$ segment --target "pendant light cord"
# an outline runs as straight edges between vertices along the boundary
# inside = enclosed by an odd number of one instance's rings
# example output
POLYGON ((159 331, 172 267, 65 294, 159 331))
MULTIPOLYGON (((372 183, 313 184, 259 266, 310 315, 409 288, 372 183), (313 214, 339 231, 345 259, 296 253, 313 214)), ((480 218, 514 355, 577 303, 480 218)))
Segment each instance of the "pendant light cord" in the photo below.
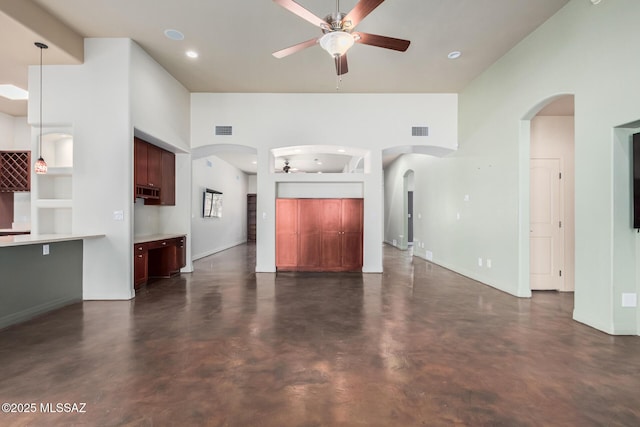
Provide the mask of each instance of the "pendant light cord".
POLYGON ((48 49, 47 45, 41 42, 36 42, 34 45, 40 49, 40 93, 39 107, 40 120, 39 125, 40 129, 39 148, 39 158, 42 159, 42 140, 43 132, 42 127, 43 113, 43 95, 42 91, 43 87, 43 49, 48 49))
POLYGON ((40 109, 39 113, 40 117, 40 124, 39 122, 40 127, 39 150, 39 155, 42 159, 42 136, 43 134, 42 125, 43 97, 42 89, 43 85, 43 46, 38 46, 40 49, 40 96, 39 105, 40 109))

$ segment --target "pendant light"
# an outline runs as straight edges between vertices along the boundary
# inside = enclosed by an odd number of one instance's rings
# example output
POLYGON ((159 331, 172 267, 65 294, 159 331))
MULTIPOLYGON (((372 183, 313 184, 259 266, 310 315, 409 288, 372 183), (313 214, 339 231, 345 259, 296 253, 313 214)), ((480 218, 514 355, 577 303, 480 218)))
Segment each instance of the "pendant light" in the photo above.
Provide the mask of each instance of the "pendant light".
POLYGON ((40 132, 39 139, 39 157, 34 166, 35 172, 37 174, 47 174, 47 165, 42 156, 42 109, 43 101, 42 82, 43 60, 42 58, 43 50, 49 47, 45 44, 37 41, 34 45, 40 49, 40 97, 39 101, 40 103, 39 116, 40 114, 39 123, 40 132))

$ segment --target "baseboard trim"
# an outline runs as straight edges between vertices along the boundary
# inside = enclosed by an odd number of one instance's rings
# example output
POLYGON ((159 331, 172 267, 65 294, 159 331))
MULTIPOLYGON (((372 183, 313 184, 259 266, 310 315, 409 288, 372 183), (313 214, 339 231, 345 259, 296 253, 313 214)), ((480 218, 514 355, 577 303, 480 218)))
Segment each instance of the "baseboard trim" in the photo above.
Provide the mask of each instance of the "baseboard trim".
POLYGON ((221 247, 195 255, 192 255, 192 261, 193 261, 212 255, 223 251, 243 244, 248 243, 247 242, 243 240, 243 241, 236 242, 226 246, 221 247))
POLYGON ((81 302, 82 298, 65 296, 31 307, 21 311, 0 317, 0 329, 19 323, 21 323, 43 314, 77 302, 81 302))

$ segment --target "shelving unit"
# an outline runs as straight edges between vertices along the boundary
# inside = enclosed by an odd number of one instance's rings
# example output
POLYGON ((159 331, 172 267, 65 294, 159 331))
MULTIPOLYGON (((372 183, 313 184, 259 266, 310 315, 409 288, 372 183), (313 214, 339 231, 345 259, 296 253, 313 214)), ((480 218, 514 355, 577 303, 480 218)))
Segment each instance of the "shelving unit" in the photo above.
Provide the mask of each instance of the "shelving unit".
POLYGON ((42 156, 47 161, 48 167, 47 175, 35 175, 34 195, 32 199, 32 232, 36 234, 72 234, 73 181, 73 139, 70 132, 48 132, 43 136, 42 145, 42 156))
POLYGON ((30 191, 30 151, 0 151, 0 192, 17 192, 30 191))

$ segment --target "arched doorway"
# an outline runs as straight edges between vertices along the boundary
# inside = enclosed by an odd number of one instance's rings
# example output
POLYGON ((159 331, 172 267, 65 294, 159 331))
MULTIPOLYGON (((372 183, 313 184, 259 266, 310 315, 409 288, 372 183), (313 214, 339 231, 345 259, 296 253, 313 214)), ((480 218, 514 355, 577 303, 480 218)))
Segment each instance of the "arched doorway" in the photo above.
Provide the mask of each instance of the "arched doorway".
POLYGON ((528 214, 528 286, 530 290, 552 290, 568 292, 574 291, 574 255, 575 251, 574 210, 574 99, 572 95, 562 95, 545 100, 530 111, 530 117, 526 122, 528 127, 527 138, 529 166, 525 169, 528 173, 528 191, 523 192, 523 199, 527 202, 526 210, 528 214))

